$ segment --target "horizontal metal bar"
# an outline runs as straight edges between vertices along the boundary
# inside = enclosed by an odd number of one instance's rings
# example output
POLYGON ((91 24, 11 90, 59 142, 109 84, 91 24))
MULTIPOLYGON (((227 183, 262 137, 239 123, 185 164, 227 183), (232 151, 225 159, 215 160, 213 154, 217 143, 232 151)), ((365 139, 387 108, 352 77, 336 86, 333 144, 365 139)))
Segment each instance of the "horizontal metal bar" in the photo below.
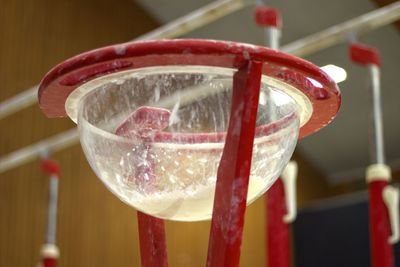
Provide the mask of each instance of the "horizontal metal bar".
POLYGON ((3 157, 0 157, 0 173, 18 166, 33 160, 40 156, 44 152, 48 151, 52 153, 56 152, 73 145, 78 143, 79 137, 77 129, 73 128, 62 133, 26 147, 13 152, 3 157))
POLYGON ((303 57, 324 49, 339 43, 348 41, 352 34, 360 35, 391 23, 394 22, 400 18, 400 1, 388 5, 342 23, 338 24, 320 32, 311 35, 284 46, 280 48, 284 52, 296 55, 296 56, 303 57))
POLYGON ((152 31, 137 38, 131 41, 146 40, 158 39, 167 38, 165 39, 181 36, 192 31, 208 24, 220 18, 236 11, 242 8, 251 3, 254 3, 254 1, 248 0, 218 0, 220 1, 215 1, 184 16, 162 26, 152 31))
POLYGON ((24 91, 5 101, 1 103, 0 104, 0 119, 2 119, 25 108, 37 103, 37 95, 38 85, 36 85, 27 90, 24 91))

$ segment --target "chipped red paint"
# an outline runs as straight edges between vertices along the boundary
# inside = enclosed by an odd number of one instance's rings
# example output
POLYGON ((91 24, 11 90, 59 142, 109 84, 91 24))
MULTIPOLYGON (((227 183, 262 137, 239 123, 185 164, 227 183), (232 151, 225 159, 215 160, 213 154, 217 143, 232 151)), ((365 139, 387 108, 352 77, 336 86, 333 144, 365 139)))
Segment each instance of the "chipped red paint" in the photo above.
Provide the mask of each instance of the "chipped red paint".
POLYGON ((246 206, 248 185, 251 163, 259 96, 262 66, 262 62, 249 61, 235 73, 233 79, 232 102, 228 129, 224 149, 218 169, 215 195, 207 261, 207 267, 239 267, 240 251, 246 206))
POLYGON ((124 70, 154 66, 177 65, 202 65, 231 68, 237 68, 248 60, 260 61, 263 65, 262 73, 294 86, 308 97, 313 107, 313 113, 310 119, 300 130, 299 138, 301 138, 313 133, 328 124, 335 117, 340 105, 340 92, 333 80, 316 66, 302 59, 263 47, 246 44, 224 41, 185 39, 178 40, 160 40, 135 42, 106 47, 87 52, 74 57, 54 67, 43 79, 40 84, 38 96, 41 109, 49 117, 66 117, 64 105, 68 95, 80 85, 103 74, 124 70), (320 83, 322 87, 317 87, 307 81, 308 77, 320 83), (107 66, 118 66, 114 68, 107 69, 107 66))

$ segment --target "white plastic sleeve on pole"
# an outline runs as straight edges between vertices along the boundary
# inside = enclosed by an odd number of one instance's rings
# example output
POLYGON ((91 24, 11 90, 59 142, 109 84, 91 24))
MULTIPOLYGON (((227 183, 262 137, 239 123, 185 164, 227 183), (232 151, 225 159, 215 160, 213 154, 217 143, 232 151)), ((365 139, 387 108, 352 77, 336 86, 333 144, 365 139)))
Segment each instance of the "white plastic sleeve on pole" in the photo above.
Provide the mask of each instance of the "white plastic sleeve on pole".
POLYGON ((366 170, 366 177, 367 183, 380 180, 381 181, 390 181, 391 179, 391 171, 390 167, 384 164, 371 164, 366 170))
POLYGON ((389 243, 393 245, 399 241, 400 237, 399 212, 399 206, 400 190, 394 186, 388 185, 383 189, 382 196, 388 211, 391 227, 391 231, 392 233, 388 240, 389 243))
POLYGON ((371 136, 370 140, 371 144, 371 158, 372 162, 380 164, 384 164, 385 160, 384 145, 383 122, 382 110, 381 95, 380 70, 378 65, 371 64, 369 67, 371 83, 372 109, 372 120, 371 124, 373 128, 370 132, 371 132, 371 136))
POLYGON ((286 167, 285 168, 281 175, 281 178, 283 182, 285 194, 285 200, 286 204, 287 212, 283 219, 285 223, 292 223, 296 219, 297 213, 296 188, 296 184, 298 168, 297 163, 294 161, 290 161, 286 167))
POLYGON ((46 244, 42 246, 41 251, 41 256, 44 258, 49 258, 58 259, 60 254, 57 246, 53 244, 46 244))

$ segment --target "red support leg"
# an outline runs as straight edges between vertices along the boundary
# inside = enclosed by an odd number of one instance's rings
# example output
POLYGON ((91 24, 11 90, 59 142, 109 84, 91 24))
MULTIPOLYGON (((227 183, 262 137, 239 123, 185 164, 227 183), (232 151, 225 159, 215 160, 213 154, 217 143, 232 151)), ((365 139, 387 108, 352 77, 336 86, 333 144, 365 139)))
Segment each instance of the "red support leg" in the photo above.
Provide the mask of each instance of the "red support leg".
POLYGON ((44 258, 43 261, 43 267, 56 267, 57 265, 57 259, 53 258, 44 258))
POLYGON ((137 213, 139 228, 139 235, 140 247, 141 261, 142 267, 167 267, 168 265, 166 243, 164 224, 163 220, 150 216, 138 211, 137 213))
POLYGON ((383 200, 382 195, 384 188, 389 185, 388 181, 378 180, 380 179, 374 179, 374 181, 370 182, 368 186, 369 194, 369 205, 370 227, 370 235, 371 257, 372 262, 371 263, 371 267, 394 267, 394 254, 392 245, 388 242, 391 232, 391 226, 389 220, 389 216, 387 208, 383 200))
POLYGON ((289 267, 290 263, 289 224, 285 223, 283 219, 287 211, 285 201, 285 195, 283 182, 280 177, 267 192, 266 197, 267 223, 266 221, 267 249, 267 267, 289 267))
POLYGON ((225 145, 217 174, 216 188, 209 244, 207 264, 208 267, 235 267, 239 265, 244 219, 251 162, 259 97, 262 66, 261 62, 247 61, 235 74, 233 78, 233 83, 231 112, 225 145))
MULTIPOLYGON (((166 242, 164 223, 164 220, 156 218, 138 211, 137 213, 139 233, 141 263, 142 267, 167 267, 168 265, 166 242)), ((145 139, 153 131, 161 130, 167 126, 168 126, 169 112, 163 109, 148 107, 142 107, 133 112, 122 124, 118 126, 115 132, 118 135, 128 137, 134 136, 145 139)), ((150 166, 138 167, 137 168, 135 175, 132 179, 136 179, 143 183, 144 176, 147 175, 149 181, 146 189, 150 191, 152 190, 152 184, 155 178, 152 168, 154 167, 150 163, 150 166)), ((140 148, 148 153, 145 155, 151 155, 151 145, 144 145, 140 148)), ((150 156, 146 161, 152 163, 150 156)))
MULTIPOLYGON (((383 133, 383 128, 382 109, 380 99, 380 57, 377 49, 360 43, 354 43, 350 45, 349 53, 350 59, 356 63, 368 67, 371 85, 371 121, 372 131, 370 131, 370 154, 373 164, 366 169, 369 197, 370 237, 371 257, 371 267, 394 267, 394 254, 392 244, 388 243, 391 233, 391 224, 389 218, 389 213, 383 197, 384 190, 389 188, 390 174, 390 168, 384 164, 385 160, 383 133)), ((395 212, 399 211, 397 202, 395 212)), ((393 225, 393 229, 397 229, 398 225, 393 225)))

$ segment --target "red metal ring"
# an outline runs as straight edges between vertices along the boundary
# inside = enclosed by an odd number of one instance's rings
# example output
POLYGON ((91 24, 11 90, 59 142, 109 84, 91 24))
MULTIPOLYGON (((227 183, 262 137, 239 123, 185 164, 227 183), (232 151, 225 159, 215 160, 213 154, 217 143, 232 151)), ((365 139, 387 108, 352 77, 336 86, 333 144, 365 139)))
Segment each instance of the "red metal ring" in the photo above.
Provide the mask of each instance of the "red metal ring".
POLYGON ((263 74, 280 80, 295 87, 308 97, 313 107, 313 113, 310 119, 300 130, 300 138, 308 135, 327 125, 335 116, 338 111, 341 101, 340 92, 335 83, 327 74, 314 65, 302 59, 277 51, 263 47, 240 43, 225 41, 190 39, 179 39, 177 40, 156 40, 127 43, 101 48, 78 55, 58 65, 48 72, 41 82, 38 95, 41 109, 49 117, 66 117, 65 102, 69 94, 82 84, 97 77, 118 71, 145 67, 172 65, 201 65, 231 68, 238 68, 246 59, 263 62, 263 74), (310 79, 318 82, 313 84, 310 79))

